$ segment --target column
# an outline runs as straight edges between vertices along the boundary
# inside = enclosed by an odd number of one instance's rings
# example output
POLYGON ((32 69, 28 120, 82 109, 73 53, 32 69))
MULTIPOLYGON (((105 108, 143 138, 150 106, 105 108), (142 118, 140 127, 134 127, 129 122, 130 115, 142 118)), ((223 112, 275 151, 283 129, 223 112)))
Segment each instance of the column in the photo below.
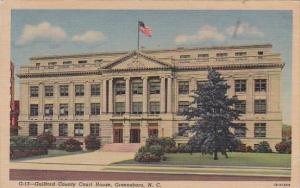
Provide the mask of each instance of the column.
POLYGON ((160 111, 161 113, 165 113, 165 97, 166 99, 165 95, 166 97, 165 92, 165 78, 163 77, 161 77, 160 93, 160 111))
MULTIPOLYGON (((53 119, 58 119, 59 115, 59 103, 60 105, 59 100, 59 94, 60 96, 59 89, 59 83, 55 82, 54 85, 54 91, 55 101, 53 105, 53 119)), ((53 124, 52 126, 54 126, 53 124)))
POLYGON ((148 111, 148 77, 142 77, 143 81, 143 112, 145 115, 148 111))
POLYGON ((196 85, 196 78, 192 77, 190 81, 190 92, 191 94, 195 92, 197 88, 196 85))
POLYGON ((109 80, 109 84, 108 88, 109 86, 108 99, 109 108, 108 112, 110 113, 113 113, 113 79, 111 79, 109 80))
POLYGON ((73 82, 70 82, 68 85, 68 92, 69 98, 68 109, 68 113, 69 119, 73 120, 75 113, 75 92, 74 94, 75 88, 73 87, 75 87, 73 82))
POLYGON ((228 90, 228 95, 229 97, 233 97, 235 94, 235 83, 234 79, 232 75, 231 74, 228 78, 228 82, 227 82, 230 87, 228 90))
POLYGON ((102 101, 102 111, 103 113, 107 113, 107 80, 103 80, 102 85, 102 98, 103 96, 102 101))
POLYGON ((254 84, 252 75, 249 75, 248 80, 247 78, 246 97, 246 113, 253 113, 254 111, 254 84))
POLYGON ((141 125, 140 126, 140 132, 141 130, 140 134, 141 132, 140 138, 141 136, 141 143, 143 143, 143 145, 148 137, 148 125, 147 121, 142 121, 141 125))
POLYGON ((84 114, 85 118, 87 118, 88 120, 90 113, 91 115, 90 110, 90 104, 91 88, 91 84, 88 82, 87 81, 84 85, 84 97, 85 95, 84 100, 84 114))
POLYGON ((130 124, 127 120, 123 125, 123 143, 130 143, 130 124))
POLYGON ((38 99, 39 97, 38 101, 39 99, 38 106, 38 117, 42 119, 43 119, 44 115, 44 104, 45 106, 44 102, 45 96, 44 90, 45 92, 45 87, 44 83, 41 82, 39 86, 39 95, 38 99))
POLYGON ((171 94, 172 90, 172 78, 170 77, 166 78, 168 79, 167 90, 167 112, 170 113, 172 112, 172 92, 171 94))
POLYGON ((125 92, 125 113, 130 113, 130 77, 126 77, 128 78, 125 78, 126 85, 125 92))

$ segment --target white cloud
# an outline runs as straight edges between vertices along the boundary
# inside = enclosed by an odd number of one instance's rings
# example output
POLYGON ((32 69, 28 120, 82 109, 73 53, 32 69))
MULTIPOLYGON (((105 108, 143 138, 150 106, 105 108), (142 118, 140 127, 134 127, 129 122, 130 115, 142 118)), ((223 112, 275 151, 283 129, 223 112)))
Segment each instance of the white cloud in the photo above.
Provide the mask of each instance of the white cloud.
POLYGON ((66 37, 67 36, 65 32, 61 27, 52 25, 48 22, 43 22, 36 25, 25 25, 25 27, 24 27, 21 35, 18 39, 16 43, 18 45, 24 45, 31 42, 41 40, 48 41, 52 41, 56 42, 63 41, 66 37))
POLYGON ((175 42, 179 44, 180 43, 184 43, 198 41, 210 40, 219 41, 223 41, 225 40, 225 36, 221 33, 219 32, 217 28, 209 25, 205 25, 205 26, 200 27, 197 33, 193 35, 180 35, 176 36, 175 41, 175 42))
POLYGON ((97 42, 100 42, 104 40, 105 38, 104 34, 102 32, 94 31, 88 31, 80 35, 75 35, 72 37, 72 41, 80 43, 84 43, 89 44, 97 42))
POLYGON ((264 35, 264 33, 260 31, 257 27, 253 26, 248 23, 244 22, 241 23, 235 26, 231 26, 227 28, 226 28, 225 32, 226 34, 231 36, 235 35, 238 36, 255 37, 263 37, 264 35))

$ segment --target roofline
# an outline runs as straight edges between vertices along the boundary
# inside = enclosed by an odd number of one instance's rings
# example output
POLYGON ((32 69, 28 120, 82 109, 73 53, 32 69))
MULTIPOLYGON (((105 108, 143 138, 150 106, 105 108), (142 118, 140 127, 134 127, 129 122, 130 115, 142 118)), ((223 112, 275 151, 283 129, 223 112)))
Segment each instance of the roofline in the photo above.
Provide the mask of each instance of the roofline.
MULTIPOLYGON (((140 50, 144 53, 151 53, 162 52, 177 51, 181 51, 200 50, 215 50, 234 49, 253 48, 272 48, 272 44, 268 43, 264 44, 260 44, 244 45, 240 45, 220 46, 214 46, 204 47, 184 48, 185 47, 179 48, 162 49, 148 50, 140 50)), ((130 53, 134 50, 130 50, 126 51, 112 52, 92 53, 70 54, 63 55, 59 55, 39 56, 34 56, 29 59, 31 60, 38 60, 47 59, 66 58, 72 58, 96 56, 103 55, 123 55, 129 53, 130 53)))

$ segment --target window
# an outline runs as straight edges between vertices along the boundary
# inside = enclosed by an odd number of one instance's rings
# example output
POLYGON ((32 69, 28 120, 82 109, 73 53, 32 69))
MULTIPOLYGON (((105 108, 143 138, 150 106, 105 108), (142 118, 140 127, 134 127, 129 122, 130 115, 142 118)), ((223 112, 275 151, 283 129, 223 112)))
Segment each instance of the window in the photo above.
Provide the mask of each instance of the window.
POLYGON ((68 114, 68 104, 60 104, 60 111, 59 112, 60 116, 67 116, 68 114))
POLYGON ((254 132, 255 135, 253 135, 257 138, 261 138, 266 137, 266 123, 255 123, 254 132))
POLYGON ((44 124, 44 133, 52 133, 52 124, 44 124))
POLYGON ((95 124, 97 123, 93 124, 90 124, 90 135, 95 136, 99 136, 100 134, 99 135, 100 131, 100 128, 99 124, 95 124))
POLYGON ((179 81, 179 86, 178 90, 179 94, 189 94, 189 81, 179 81))
POLYGON ((201 61, 209 61, 209 54, 198 54, 198 59, 201 61))
POLYGON ((267 90, 267 80, 265 79, 256 79, 255 82, 255 91, 258 92, 266 92, 267 90))
POLYGON ((255 100, 255 113, 258 114, 265 114, 266 112, 266 100, 255 100))
POLYGON ((125 113, 125 103, 123 102, 117 102, 115 103, 116 111, 115 109, 115 114, 117 114, 121 115, 125 113))
POLYGON ((187 101, 179 101, 178 104, 178 112, 181 113, 182 113, 188 110, 189 104, 189 102, 187 101))
POLYGON ((228 55, 227 53, 217 53, 216 56, 216 61, 224 61, 225 59, 228 55))
POLYGON ((143 94, 143 84, 141 80, 136 80, 132 82, 132 94, 137 94, 140 95, 138 94, 143 94))
POLYGON ((91 115, 100 115, 100 103, 91 103, 91 115))
POLYGON ((45 96, 53 96, 53 86, 45 86, 45 96))
POLYGON ((93 61, 96 63, 100 63, 104 60, 102 59, 97 59, 93 61))
POLYGON ((68 136, 68 125, 66 124, 59 124, 59 136, 68 136))
POLYGON ((53 66, 57 64, 57 62, 50 62, 49 61, 48 66, 53 66))
POLYGON ((245 137, 246 135, 246 124, 244 123, 238 123, 240 124, 236 124, 239 125, 235 128, 234 132, 237 137, 245 137))
POLYGON ((39 91, 39 87, 37 86, 30 86, 30 96, 33 97, 38 97, 39 91))
POLYGON ((124 95, 125 93, 125 82, 123 81, 117 81, 115 84, 115 91, 116 95, 124 95))
POLYGON ((75 106, 75 115, 79 116, 84 115, 84 104, 82 103, 76 103, 75 106))
POLYGON ((72 64, 72 61, 63 61, 63 65, 67 65, 72 64))
POLYGON ((199 90, 203 84, 207 83, 209 81, 202 80, 201 81, 197 81, 197 90, 199 90))
POLYGON ((160 94, 160 80, 150 80, 150 94, 160 94))
POLYGON ((37 124, 30 124, 29 127, 29 136, 37 136, 38 134, 38 129, 37 124))
POLYGON ((53 104, 45 104, 45 109, 44 107, 45 111, 44 113, 45 115, 46 116, 53 116, 53 104))
POLYGON ((247 57, 247 52, 236 52, 235 55, 236 56, 235 60, 239 61, 240 60, 246 60, 247 59, 246 55, 247 57))
POLYGON ((258 54, 258 59, 263 59, 264 52, 262 51, 258 51, 257 56, 258 54))
POLYGON ((241 114, 245 114, 246 112, 246 101, 244 100, 239 100, 235 105, 235 109, 239 111, 240 111, 241 114))
POLYGON ((160 114, 160 103, 158 102, 150 102, 150 114, 160 114))
POLYGON ((132 113, 135 114, 142 114, 142 109, 143 111, 142 106, 142 102, 133 102, 132 107, 132 113))
POLYGON ((75 85, 75 96, 84 96, 84 85, 75 85))
POLYGON ((75 124, 74 127, 74 136, 83 136, 83 124, 75 124))
POLYGON ((87 63, 87 60, 82 60, 78 61, 78 64, 83 64, 87 63))
POLYGON ((235 92, 246 92, 246 80, 235 80, 235 92))
POLYGON ((178 136, 188 136, 187 132, 185 131, 188 126, 188 123, 179 123, 178 126, 178 136))
POLYGON ((30 116, 38 116, 38 104, 31 104, 30 107, 30 116))
POLYGON ((36 67, 39 67, 41 64, 40 63, 36 63, 36 67))
POLYGON ((68 85, 61 85, 60 88, 60 96, 68 96, 68 85))
POLYGON ((191 55, 180 55, 180 59, 184 59, 191 58, 191 55))
POLYGON ((91 96, 99 96, 100 94, 100 84, 92 84, 91 87, 91 96))

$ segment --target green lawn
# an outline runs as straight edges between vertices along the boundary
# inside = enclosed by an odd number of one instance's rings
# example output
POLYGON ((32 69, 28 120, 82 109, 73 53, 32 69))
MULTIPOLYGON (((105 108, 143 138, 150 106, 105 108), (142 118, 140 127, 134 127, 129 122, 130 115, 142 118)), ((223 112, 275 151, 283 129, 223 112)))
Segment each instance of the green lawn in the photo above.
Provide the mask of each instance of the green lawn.
POLYGON ((29 160, 34 159, 38 159, 52 157, 62 156, 69 155, 80 154, 88 152, 89 151, 83 151, 69 152, 62 150, 54 150, 50 149, 52 150, 48 150, 48 154, 47 155, 31 156, 33 157, 22 158, 11 160, 14 161, 29 160))
MULTIPOLYGON (((191 155, 192 154, 186 153, 166 154, 167 160, 159 163, 151 163, 151 165, 161 165, 159 164, 168 165, 198 165, 221 166, 240 166, 263 167, 278 167, 289 168, 291 165, 291 154, 263 153, 247 153, 231 152, 233 153, 228 153, 229 157, 227 160, 224 156, 219 155, 219 160, 213 160, 213 157, 210 155, 203 155, 199 153, 195 153, 191 155)), ((139 164, 146 165, 149 163, 139 163, 133 160, 128 160, 119 162, 116 164, 139 164)))

